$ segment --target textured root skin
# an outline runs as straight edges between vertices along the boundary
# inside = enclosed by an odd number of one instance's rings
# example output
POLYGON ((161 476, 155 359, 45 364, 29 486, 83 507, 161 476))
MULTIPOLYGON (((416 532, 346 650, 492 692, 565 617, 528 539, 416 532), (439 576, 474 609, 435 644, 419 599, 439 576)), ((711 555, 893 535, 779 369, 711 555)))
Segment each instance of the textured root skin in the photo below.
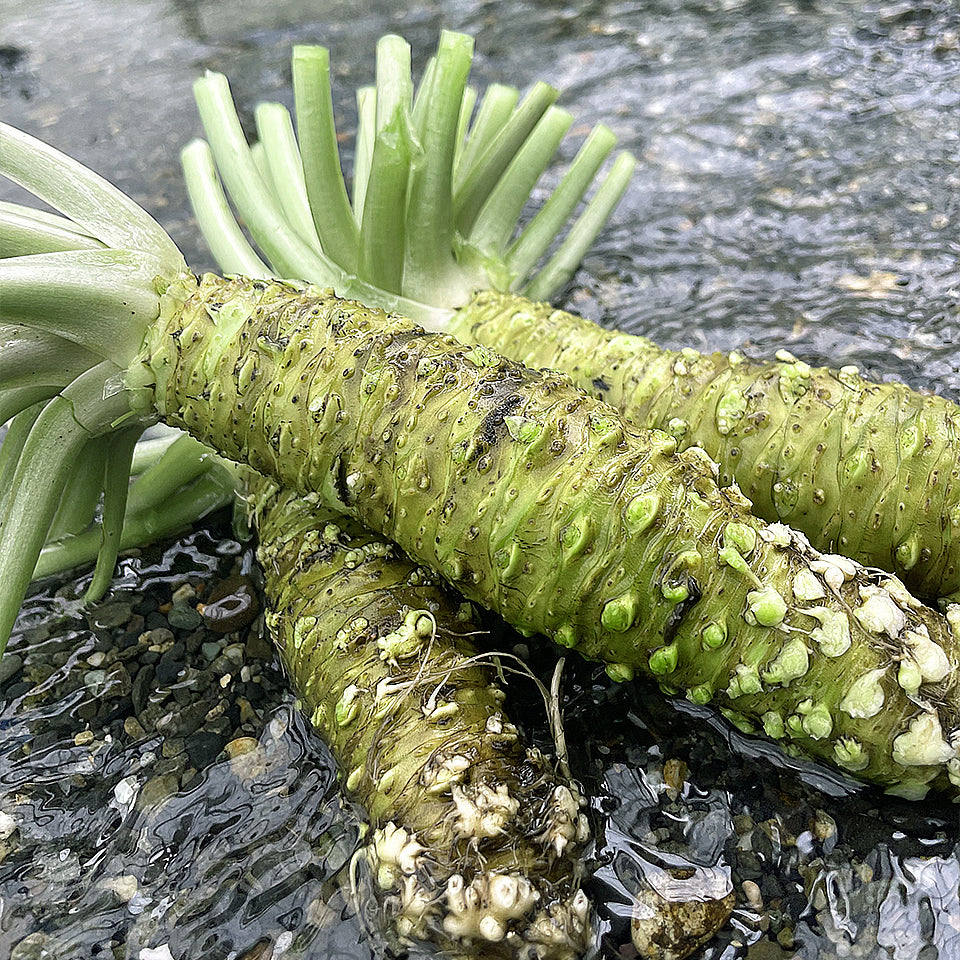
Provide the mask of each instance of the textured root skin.
POLYGON ((473 955, 472 942, 484 956, 570 959, 582 955, 590 928, 588 902, 579 887, 581 855, 589 834, 578 791, 551 771, 539 751, 525 747, 502 711, 503 692, 493 683, 493 669, 469 660, 477 653, 461 634, 479 629, 470 606, 452 597, 430 572, 404 558, 395 547, 335 512, 317 507, 317 499, 280 491, 264 480, 252 480, 269 611, 267 621, 300 698, 342 767, 347 793, 367 809, 372 830, 365 851, 384 902, 402 939, 429 938, 455 955, 473 955))
POLYGON ((782 521, 805 533, 816 546, 895 573, 919 596, 948 597, 960 590, 960 408, 940 396, 920 394, 899 383, 872 383, 860 377, 855 367, 813 368, 783 351, 775 362, 750 361, 737 353, 703 355, 694 350, 666 351, 644 338, 610 331, 574 315, 513 296, 486 292, 475 297, 456 317, 456 329, 463 340, 483 343, 531 367, 548 367, 565 372, 582 388, 619 409, 631 422, 675 433, 682 447, 698 444, 720 463, 720 484, 736 481, 759 517, 782 521))
POLYGON ((560 374, 532 371, 494 354, 310 288, 208 277, 167 291, 160 321, 143 349, 157 382, 155 403, 162 414, 208 443, 301 491, 314 491, 402 546, 408 553, 521 629, 541 633, 607 664, 612 677, 629 679, 637 669, 700 703, 712 702, 744 729, 762 729, 792 749, 839 764, 853 774, 909 796, 921 797, 931 785, 955 793, 960 782, 960 645, 948 620, 913 599, 898 580, 812 549, 801 534, 755 519, 737 487, 718 488, 714 463, 696 446, 678 453, 674 437, 630 426, 610 407, 585 395, 560 374))

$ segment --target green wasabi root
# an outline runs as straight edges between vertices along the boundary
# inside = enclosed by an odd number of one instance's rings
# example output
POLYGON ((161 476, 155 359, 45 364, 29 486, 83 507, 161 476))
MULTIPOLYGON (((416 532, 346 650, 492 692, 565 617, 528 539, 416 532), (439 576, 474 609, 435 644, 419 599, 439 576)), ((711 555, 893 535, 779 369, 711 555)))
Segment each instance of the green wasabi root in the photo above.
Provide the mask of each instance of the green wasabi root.
POLYGON ((751 361, 736 352, 703 354, 691 349, 665 351, 644 338, 609 331, 570 313, 514 297, 484 292, 460 310, 452 331, 463 339, 479 341, 530 366, 563 370, 588 392, 618 408, 625 417, 641 426, 661 428, 675 435, 681 448, 698 445, 720 464, 720 484, 737 483, 760 518, 782 521, 806 534, 815 546, 897 574, 911 591, 921 596, 950 598, 960 592, 960 408, 940 396, 920 394, 899 383, 873 383, 862 378, 855 367, 813 368, 782 350, 774 362, 751 361))
POLYGON ((311 491, 383 535, 522 631, 539 632, 606 664, 617 680, 646 673, 668 690, 717 707, 740 728, 766 731, 788 749, 824 759, 896 793, 920 798, 931 786, 957 794, 960 784, 960 652, 953 611, 945 618, 913 598, 899 581, 842 557, 818 553, 800 532, 755 518, 737 487, 718 487, 716 464, 697 446, 679 452, 674 436, 629 425, 614 409, 579 392, 564 375, 522 367, 481 346, 470 346, 317 289, 287 283, 203 278, 170 285, 163 299, 160 322, 148 334, 137 380, 156 383, 152 402, 164 418, 295 490, 311 491))
POLYGON ((583 800, 575 785, 554 773, 538 750, 526 746, 506 715, 493 668, 479 658, 468 637, 480 629, 471 607, 444 589, 434 574, 404 558, 394 546, 318 503, 318 497, 281 492, 271 483, 254 479, 252 488, 269 609, 266 622, 309 717, 338 759, 347 795, 367 809, 371 829, 363 851, 386 911, 401 941, 430 940, 454 956, 574 959, 584 954, 591 929, 589 904, 579 885, 583 849, 589 838, 583 800))

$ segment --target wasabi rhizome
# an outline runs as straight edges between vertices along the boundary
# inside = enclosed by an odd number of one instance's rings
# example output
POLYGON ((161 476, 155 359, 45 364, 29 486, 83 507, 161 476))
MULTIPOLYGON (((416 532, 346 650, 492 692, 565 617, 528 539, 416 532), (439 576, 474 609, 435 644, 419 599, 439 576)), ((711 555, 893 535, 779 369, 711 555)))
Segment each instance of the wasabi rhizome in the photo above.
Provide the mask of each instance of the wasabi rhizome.
MULTIPOLYGON (((285 487, 313 495, 396 541, 413 557, 526 632, 541 632, 606 663, 612 676, 626 680, 639 670, 698 702, 716 702, 730 718, 909 796, 957 786, 957 640, 950 622, 911 597, 897 580, 812 548, 801 534, 754 517, 737 489, 717 487, 715 464, 697 448, 678 453, 676 437, 630 426, 611 408, 576 391, 564 376, 525 368, 490 351, 299 283, 192 276, 169 238, 139 208, 75 162, 15 130, 3 129, 3 171, 66 214, 58 219, 5 205, 3 222, 11 253, 0 265, 3 320, 20 355, 35 365, 36 379, 8 377, 2 400, 22 442, 6 448, 0 576, 14 588, 3 597, 3 633, 9 630, 72 465, 60 457, 99 448, 106 464, 105 556, 111 564, 133 438, 158 415, 225 453, 273 476, 285 487), (44 365, 53 349, 64 361, 44 365)), ((445 136, 456 137, 466 88, 449 88, 448 57, 463 57, 463 42, 442 42, 430 84, 457 103, 445 136)), ((372 299, 371 284, 336 268, 346 291, 372 299)), ((451 309, 420 308, 400 290, 391 303, 432 318, 451 309)), ((437 270, 446 291, 451 277, 437 270)))

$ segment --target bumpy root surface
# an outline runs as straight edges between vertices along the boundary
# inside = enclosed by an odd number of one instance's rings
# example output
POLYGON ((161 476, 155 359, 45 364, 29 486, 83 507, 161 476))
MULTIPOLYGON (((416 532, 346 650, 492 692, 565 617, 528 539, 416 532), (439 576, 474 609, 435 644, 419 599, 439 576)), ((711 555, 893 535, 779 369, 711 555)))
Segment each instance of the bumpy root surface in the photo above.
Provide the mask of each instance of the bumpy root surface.
POLYGON ((503 712, 503 693, 494 682, 494 671, 479 659, 467 636, 480 629, 471 607, 442 588, 433 574, 403 557, 396 548, 346 518, 318 506, 316 496, 301 497, 254 480, 254 494, 269 605, 268 623, 306 710, 340 762, 348 795, 366 807, 372 828, 365 849, 378 897, 400 941, 430 940, 456 955, 574 959, 583 953, 591 930, 589 903, 579 886, 582 855, 590 835, 577 786, 558 777, 538 750, 526 746, 503 712))
MULTIPOLYGON (((804 535, 757 518, 736 486, 718 486, 718 466, 696 445, 679 451, 675 436, 629 425, 613 408, 586 395, 560 373, 530 370, 479 345, 468 346, 315 288, 206 278, 170 291, 144 357, 157 384, 156 403, 167 418, 233 458, 243 458, 295 490, 316 491, 444 577, 464 595, 493 609, 521 631, 540 632, 605 664, 612 677, 626 680, 641 672, 698 703, 712 703, 741 728, 763 731, 791 750, 821 757, 892 791, 918 798, 933 786, 957 794, 960 783, 960 648, 953 611, 945 618, 913 598, 897 578, 813 549, 804 535), (182 350, 185 338, 208 348, 182 350)), ((438 778, 456 776, 456 752, 445 754, 438 778)))

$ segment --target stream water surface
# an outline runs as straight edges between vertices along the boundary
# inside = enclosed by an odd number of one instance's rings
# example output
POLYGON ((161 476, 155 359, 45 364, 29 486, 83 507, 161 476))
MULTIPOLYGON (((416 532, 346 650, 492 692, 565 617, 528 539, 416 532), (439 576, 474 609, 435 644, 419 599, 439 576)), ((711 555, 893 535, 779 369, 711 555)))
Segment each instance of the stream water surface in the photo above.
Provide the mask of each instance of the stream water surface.
MULTIPOLYGON (((960 14, 954 1, 720 0, 657 2, 309 2, 305 0, 0 0, 0 114, 107 175, 159 218, 197 270, 214 267, 188 211, 177 152, 199 129, 189 88, 206 67, 228 73, 245 124, 260 99, 291 101, 289 58, 292 43, 320 42, 331 48, 337 119, 349 157, 354 88, 372 80, 374 42, 387 30, 407 36, 419 70, 444 26, 476 36, 475 82, 555 83, 583 132, 602 118, 641 161, 627 196, 565 296, 569 307, 672 347, 743 350, 765 357, 782 348, 813 362, 854 363, 873 374, 960 399, 960 14)), ((256 575, 249 548, 234 540, 226 517, 217 517, 190 535, 125 558, 111 595, 93 611, 78 606, 85 577, 45 584, 29 598, 0 673, 0 957, 156 960, 360 960, 388 955, 346 894, 361 820, 339 794, 331 757, 296 709, 270 648, 256 629, 222 636, 206 630, 194 607, 228 575, 256 575)), ((936 797, 915 804, 884 797, 819 766, 790 760, 686 702, 668 702, 642 683, 615 685, 597 668, 568 658, 562 700, 575 771, 590 795, 597 838, 589 890, 598 908, 597 955, 636 957, 629 930, 637 896, 668 871, 694 900, 731 887, 738 897, 733 916, 698 958, 952 960, 960 956, 960 816, 936 797)), ((536 739, 549 743, 533 687, 516 686, 512 699, 536 739)), ((532 663, 548 679, 555 654, 532 648, 532 663)), ((496 642, 509 648, 522 642, 506 632, 496 642)))

